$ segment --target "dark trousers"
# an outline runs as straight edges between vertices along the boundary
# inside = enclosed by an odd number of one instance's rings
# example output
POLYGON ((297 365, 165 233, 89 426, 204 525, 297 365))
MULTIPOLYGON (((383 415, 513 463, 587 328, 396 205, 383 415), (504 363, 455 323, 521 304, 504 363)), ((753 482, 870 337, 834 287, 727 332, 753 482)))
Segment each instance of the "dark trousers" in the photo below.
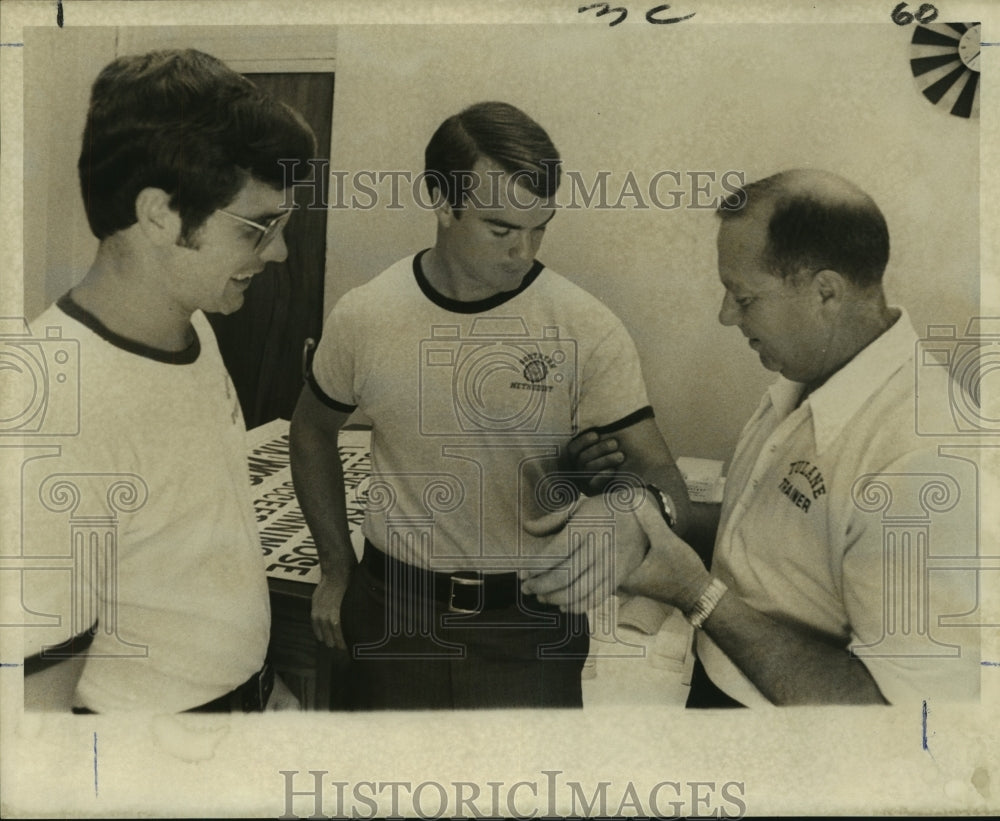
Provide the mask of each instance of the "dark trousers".
POLYGON ((727 708, 740 708, 746 706, 732 698, 713 683, 700 661, 697 657, 694 662, 690 692, 685 707, 690 708, 708 709, 727 708))
POLYGON ((348 699, 351 710, 546 707, 582 707, 581 673, 590 642, 586 616, 561 613, 558 608, 542 604, 534 596, 521 596, 515 574, 510 574, 509 597, 496 577, 489 582, 493 592, 482 597, 484 609, 471 613, 452 612, 449 601, 434 597, 444 574, 433 574, 391 559, 366 544, 366 557, 353 575, 341 607, 342 627, 351 659, 348 699))

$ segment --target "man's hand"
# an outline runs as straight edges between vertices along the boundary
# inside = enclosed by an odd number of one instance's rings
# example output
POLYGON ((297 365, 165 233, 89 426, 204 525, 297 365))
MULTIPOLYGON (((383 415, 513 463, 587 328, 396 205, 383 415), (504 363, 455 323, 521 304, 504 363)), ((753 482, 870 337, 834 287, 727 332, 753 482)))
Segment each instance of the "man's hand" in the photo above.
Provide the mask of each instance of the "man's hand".
POLYGON ((698 554, 669 528, 655 505, 647 501, 636 509, 636 518, 650 544, 647 560, 633 573, 623 579, 622 589, 626 592, 644 595, 677 607, 683 613, 690 612, 712 578, 698 554))
MULTIPOLYGON (((569 507, 525 524, 525 530, 537 536, 553 535, 541 553, 553 561, 547 568, 522 571, 522 589, 524 593, 536 595, 542 602, 557 605, 564 610, 579 613, 595 608, 617 589, 618 585, 640 565, 646 552, 647 541, 634 512, 613 512, 612 544, 602 543, 608 532, 607 522, 613 511, 602 496, 582 498, 569 507), (600 519, 599 532, 587 532, 587 520, 600 519), (577 524, 570 533, 562 528, 569 523, 577 524)), ((644 498, 644 491, 636 489, 636 503, 644 498)), ((655 506, 649 501, 641 501, 645 505, 655 506)))
POLYGON ((565 455, 565 470, 580 474, 577 484, 581 491, 591 495, 599 493, 615 476, 618 470, 625 461, 626 457, 613 435, 602 435, 592 429, 579 434, 568 443, 565 455))
POLYGON ((581 492, 591 495, 603 491, 616 479, 641 484, 652 483, 671 498, 676 532, 686 539, 693 524, 693 512, 684 480, 653 418, 645 418, 626 427, 610 432, 603 432, 599 429, 589 429, 579 434, 567 444, 563 456, 561 469, 574 475, 574 483, 581 492))
POLYGON ((307 384, 303 389, 291 421, 289 434, 292 476, 295 490, 304 516, 314 539, 323 572, 312 598, 311 616, 315 637, 327 646, 346 649, 340 626, 340 612, 342 600, 352 573, 357 564, 347 519, 344 476, 338 449, 338 435, 350 415, 346 412, 333 410, 319 400, 307 384))
POLYGON ((323 575, 312 596, 311 615, 313 630, 317 640, 322 641, 327 647, 347 649, 340 623, 341 604, 346 590, 348 579, 341 579, 323 575))

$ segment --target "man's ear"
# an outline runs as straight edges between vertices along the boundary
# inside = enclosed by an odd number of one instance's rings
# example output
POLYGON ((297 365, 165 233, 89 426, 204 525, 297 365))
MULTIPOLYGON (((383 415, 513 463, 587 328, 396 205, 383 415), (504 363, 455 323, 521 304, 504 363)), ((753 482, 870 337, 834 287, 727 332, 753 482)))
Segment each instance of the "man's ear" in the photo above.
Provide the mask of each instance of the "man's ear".
POLYGON ((839 306, 846 294, 847 283, 844 277, 836 271, 831 269, 822 269, 814 275, 813 284, 823 306, 839 306))
POLYGON ((449 201, 443 194, 442 190, 438 188, 435 194, 434 212, 440 228, 449 228, 458 218, 457 214, 449 201))
POLYGON ((164 190, 152 187, 141 189, 136 198, 135 207, 138 225, 146 237, 156 246, 175 245, 181 234, 182 221, 179 213, 169 207, 170 196, 164 190))

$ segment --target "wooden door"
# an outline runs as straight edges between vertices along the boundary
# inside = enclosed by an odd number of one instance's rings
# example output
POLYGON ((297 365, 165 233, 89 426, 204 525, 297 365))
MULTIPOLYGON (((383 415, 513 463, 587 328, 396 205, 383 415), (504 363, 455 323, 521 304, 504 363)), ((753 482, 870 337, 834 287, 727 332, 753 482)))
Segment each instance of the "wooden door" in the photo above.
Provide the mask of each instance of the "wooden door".
MULTIPOLYGON (((255 277, 247 291, 243 307, 232 315, 209 315, 224 360, 234 382, 248 429, 277 418, 290 418, 302 385, 301 354, 306 337, 318 338, 322 329, 327 215, 325 207, 308 208, 313 198, 313 189, 306 187, 295 191, 299 207, 284 230, 289 257, 282 263, 268 263, 264 271, 255 277)), ((334 83, 334 73, 246 73, 256 85, 300 111, 313 129, 317 142, 317 157, 329 161, 334 83)), ((299 169, 299 176, 310 177, 311 169, 299 169)))

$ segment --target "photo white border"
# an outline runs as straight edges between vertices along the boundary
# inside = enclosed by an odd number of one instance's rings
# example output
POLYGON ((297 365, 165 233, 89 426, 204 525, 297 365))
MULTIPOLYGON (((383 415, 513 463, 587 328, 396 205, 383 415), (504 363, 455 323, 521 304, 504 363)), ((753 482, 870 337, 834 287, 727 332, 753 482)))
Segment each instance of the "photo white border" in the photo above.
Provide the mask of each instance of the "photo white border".
MULTIPOLYGON (((127 717, 24 714, 19 668, 3 666, 0 731, 0 811, 5 817, 254 816, 279 816, 285 811, 284 770, 327 770, 329 781, 490 782, 544 781, 546 769, 593 788, 607 780, 617 796, 629 781, 647 790, 658 782, 743 782, 748 814, 914 813, 977 814, 1000 808, 1000 752, 996 746, 998 669, 984 669, 983 707, 934 707, 927 718, 905 708, 803 708, 733 714, 621 708, 569 713, 520 711, 423 715, 317 714, 214 717, 165 717, 139 722, 127 717)), ((576 12, 583 2, 302 2, 96 2, 61 3, 64 26, 359 23, 538 22, 599 26, 604 22, 576 12)), ((56 26, 57 3, 5 0, 0 25, 0 115, 4 150, 0 156, 0 316, 21 315, 22 61, 17 46, 25 26, 56 26)), ((981 117, 981 316, 1000 316, 998 280, 1000 213, 1000 142, 997 138, 1000 90, 991 80, 1000 74, 1000 47, 982 54, 981 117)), ((674 10, 697 15, 682 25, 710 25, 721 22, 884 22, 897 2, 743 2, 676 0, 674 10)), ((941 20, 983 20, 983 41, 1000 41, 1000 6, 991 2, 940 2, 941 20)), ((17 638, 6 631, 0 637, 4 664, 17 656, 17 638)), ((996 642, 985 647, 983 659, 1000 659, 996 642)), ((571 811, 562 792, 555 810, 560 815, 571 811)), ((984 529, 984 544, 998 544, 997 533, 984 529)), ((309 799, 298 799, 297 813, 308 816, 309 799)), ((620 0, 611 4, 639 8, 637 0, 620 0)), ((4 509, 3 530, 16 525, 4 509)))

